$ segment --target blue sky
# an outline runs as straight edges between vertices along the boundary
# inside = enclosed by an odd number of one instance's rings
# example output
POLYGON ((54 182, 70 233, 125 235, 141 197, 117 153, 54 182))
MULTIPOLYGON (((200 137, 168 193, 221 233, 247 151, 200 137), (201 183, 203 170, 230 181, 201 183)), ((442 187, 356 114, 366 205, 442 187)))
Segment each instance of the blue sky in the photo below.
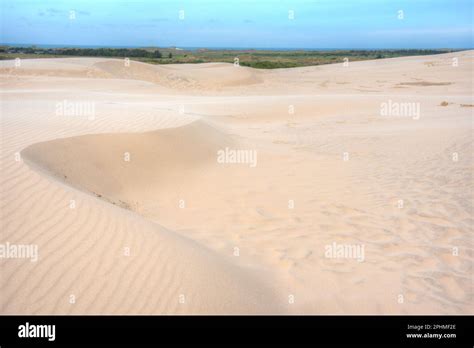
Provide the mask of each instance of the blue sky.
POLYGON ((0 43, 10 43, 123 46, 232 47, 271 48, 473 48, 473 0, 267 0, 53 0, 0 0, 1 12, 1 24, 0 43), (180 10, 184 10, 184 20, 179 18, 180 10), (399 19, 399 10, 403 11, 403 19, 399 19), (294 19, 289 18, 290 11, 294 11, 294 19), (73 10, 75 18, 69 18, 73 10))

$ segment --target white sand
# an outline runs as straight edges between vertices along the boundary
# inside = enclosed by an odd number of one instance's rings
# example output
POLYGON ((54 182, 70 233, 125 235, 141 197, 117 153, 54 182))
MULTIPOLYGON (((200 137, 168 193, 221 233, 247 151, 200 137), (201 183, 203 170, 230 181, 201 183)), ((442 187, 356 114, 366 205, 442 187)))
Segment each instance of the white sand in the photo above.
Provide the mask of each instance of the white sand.
POLYGON ((1 118, 1 221, 0 243, 38 245, 39 260, 0 258, 0 313, 344 313, 451 313, 473 313, 472 280, 473 186, 472 81, 474 51, 450 54, 392 59, 290 69, 258 70, 226 64, 172 65, 157 66, 133 62, 127 68, 122 60, 83 58, 26 60, 16 69, 13 61, 0 61, 1 118), (258 165, 217 163, 217 151, 225 149, 256 150, 258 165), (363 259, 327 258, 326 247, 336 244, 364 247, 363 259), (414 103, 421 113, 414 115, 381 115, 382 104, 414 103), (61 114, 57 105, 94 105, 95 117, 61 114))

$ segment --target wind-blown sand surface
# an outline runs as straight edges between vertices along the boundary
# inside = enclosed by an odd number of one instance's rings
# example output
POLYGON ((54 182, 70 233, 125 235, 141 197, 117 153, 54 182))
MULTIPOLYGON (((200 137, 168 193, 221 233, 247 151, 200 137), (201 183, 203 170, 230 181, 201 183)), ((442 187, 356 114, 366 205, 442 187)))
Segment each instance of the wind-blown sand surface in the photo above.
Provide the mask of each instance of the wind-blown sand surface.
POLYGON ((473 313, 472 271, 473 253, 473 113, 472 80, 474 51, 450 54, 392 59, 290 69, 259 70, 227 64, 155 65, 111 59, 83 58, 23 60, 18 68, 13 61, 0 61, 1 115, 1 243, 38 245, 39 261, 0 257, 0 313, 155 313, 359 313, 382 314, 405 313, 473 313), (217 163, 217 152, 226 149, 256 150, 257 163, 217 163), (326 245, 363 245, 363 258, 327 258, 326 245), (398 116, 381 114, 382 104, 416 103, 420 114, 398 116), (63 113, 59 106, 66 105, 94 105, 94 115, 63 113))

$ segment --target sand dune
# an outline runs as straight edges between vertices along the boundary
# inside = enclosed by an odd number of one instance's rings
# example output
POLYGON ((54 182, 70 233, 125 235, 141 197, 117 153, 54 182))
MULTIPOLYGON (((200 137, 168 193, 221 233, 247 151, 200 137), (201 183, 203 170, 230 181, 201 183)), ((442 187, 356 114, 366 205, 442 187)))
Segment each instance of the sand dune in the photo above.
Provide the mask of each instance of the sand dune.
POLYGON ((23 159, 32 165, 75 187, 81 188, 98 196, 106 198, 116 204, 132 208, 137 195, 157 194, 155 188, 176 187, 177 183, 192 180, 194 172, 211 163, 215 163, 215 155, 218 149, 231 145, 231 141, 222 133, 201 121, 196 122, 180 127, 144 133, 87 135, 33 144, 21 152, 23 159))
POLYGON ((150 82, 165 87, 171 91, 195 90, 216 90, 223 87, 236 86, 241 87, 263 82, 262 77, 266 72, 244 67, 236 67, 232 64, 224 63, 211 63, 184 65, 154 65, 133 61, 126 61, 122 59, 88 58, 53 58, 45 62, 41 59, 22 60, 20 68, 16 68, 14 61, 8 61, 0 62, 0 73, 15 76, 51 76, 69 78, 93 78, 126 79, 150 82))
POLYGON ((1 243, 38 244, 39 261, 1 258, 0 299, 2 313, 462 313, 472 313, 473 210, 472 95, 473 50, 443 55, 401 58, 313 67, 261 71, 222 63, 158 66, 132 62, 128 67, 117 59, 85 58, 26 60, 16 69, 11 61, 0 62, 2 108, 1 179, 1 243), (256 151, 256 163, 222 163, 217 160, 220 150, 256 151), (364 254, 357 257, 329 257, 326 250, 333 245, 363 246, 364 254), (58 105, 94 105, 94 114, 58 114, 58 105))

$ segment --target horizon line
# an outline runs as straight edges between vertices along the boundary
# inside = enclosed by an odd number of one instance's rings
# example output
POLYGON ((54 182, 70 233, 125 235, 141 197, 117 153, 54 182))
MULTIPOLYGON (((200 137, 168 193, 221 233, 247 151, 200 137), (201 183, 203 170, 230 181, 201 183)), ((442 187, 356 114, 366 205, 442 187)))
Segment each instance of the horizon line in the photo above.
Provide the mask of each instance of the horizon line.
POLYGON ((412 47, 394 47, 390 48, 374 47, 361 48, 349 47, 299 47, 295 48, 291 47, 235 47, 213 46, 169 46, 125 45, 99 45, 77 44, 55 44, 33 43, 0 43, 0 46, 23 47, 31 47, 35 46, 39 48, 146 48, 169 49, 197 50, 201 49, 218 50, 315 50, 319 51, 326 50, 454 50, 458 51, 474 49, 474 47, 465 47, 461 48, 449 47, 432 47, 428 48, 412 47))

